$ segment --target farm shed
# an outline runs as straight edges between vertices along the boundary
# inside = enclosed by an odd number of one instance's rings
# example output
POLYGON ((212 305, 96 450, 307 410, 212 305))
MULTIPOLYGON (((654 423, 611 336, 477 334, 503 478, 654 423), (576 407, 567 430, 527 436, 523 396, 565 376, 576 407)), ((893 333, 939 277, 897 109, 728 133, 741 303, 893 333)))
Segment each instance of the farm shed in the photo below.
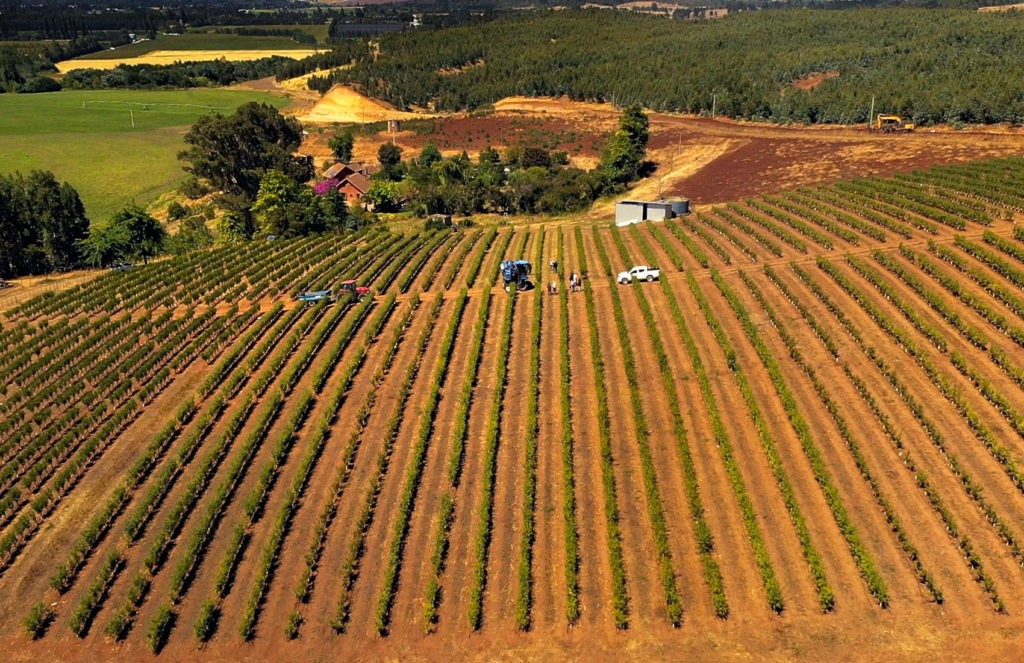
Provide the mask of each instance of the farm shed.
MULTIPOLYGON (((664 200, 656 201, 622 200, 616 204, 616 223, 624 225, 645 220, 662 221, 676 215, 673 202, 664 200)), ((686 206, 688 212, 688 202, 686 206)))

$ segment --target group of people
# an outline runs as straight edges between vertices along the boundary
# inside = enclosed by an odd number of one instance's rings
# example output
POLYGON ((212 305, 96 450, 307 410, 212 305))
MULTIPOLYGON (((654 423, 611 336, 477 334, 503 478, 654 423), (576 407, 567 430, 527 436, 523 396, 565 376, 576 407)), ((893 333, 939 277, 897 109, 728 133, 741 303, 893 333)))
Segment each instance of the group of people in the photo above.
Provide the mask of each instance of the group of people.
MULTIPOLYGON (((570 274, 569 283, 569 292, 578 292, 582 291, 582 280, 579 274, 574 272, 570 274)), ((558 281, 550 281, 547 286, 548 294, 558 295, 558 281)), ((558 275, 558 261, 552 258, 549 263, 552 273, 558 275)))

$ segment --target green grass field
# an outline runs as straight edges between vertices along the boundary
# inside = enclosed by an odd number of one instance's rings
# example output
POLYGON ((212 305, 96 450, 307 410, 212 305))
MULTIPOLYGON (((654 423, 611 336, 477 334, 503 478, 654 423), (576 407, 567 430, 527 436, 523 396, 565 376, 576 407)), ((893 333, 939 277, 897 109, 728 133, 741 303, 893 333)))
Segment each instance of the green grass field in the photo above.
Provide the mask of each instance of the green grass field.
MULTIPOLYGON (((289 37, 271 37, 243 36, 232 34, 218 34, 211 32, 189 32, 178 36, 158 35, 156 39, 143 41, 119 47, 113 50, 100 51, 83 55, 75 59, 93 60, 104 59, 116 59, 136 57, 154 51, 195 50, 297 50, 310 49, 312 45, 299 43, 289 37)), ((307 26, 313 28, 322 26, 307 26)))
POLYGON ((247 101, 263 101, 278 107, 286 105, 288 100, 258 92, 226 90, 147 91, 66 91, 42 94, 0 95, 0 172, 52 170, 60 181, 68 181, 78 190, 91 220, 102 223, 121 207, 133 201, 144 205, 176 186, 184 176, 177 154, 183 147, 183 138, 194 121, 211 109, 226 114, 247 101))

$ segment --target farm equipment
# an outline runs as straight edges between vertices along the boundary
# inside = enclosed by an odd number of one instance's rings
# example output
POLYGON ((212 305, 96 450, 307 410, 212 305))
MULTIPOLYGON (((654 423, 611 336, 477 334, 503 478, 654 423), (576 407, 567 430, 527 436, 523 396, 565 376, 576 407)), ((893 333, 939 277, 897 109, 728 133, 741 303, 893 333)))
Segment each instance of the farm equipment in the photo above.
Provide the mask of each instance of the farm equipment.
POLYGON ((532 285, 528 277, 532 272, 532 266, 530 262, 525 260, 510 260, 508 261, 503 261, 500 266, 503 280, 506 291, 510 291, 512 286, 515 285, 517 289, 527 289, 532 285))
POLYGON ((901 117, 896 115, 878 115, 873 123, 868 127, 872 131, 886 133, 909 133, 915 131, 915 125, 911 123, 905 123, 901 117))
POLYGON ((371 293, 370 288, 357 285, 356 280, 348 280, 339 284, 339 290, 347 293, 359 300, 371 293))
POLYGON ((13 287, 14 284, 1 278, 0 279, 0 289, 4 289, 6 288, 13 287))
POLYGON ((303 293, 297 296, 297 300, 301 302, 305 302, 308 306, 312 306, 323 300, 327 300, 332 302, 336 299, 333 295, 331 290, 323 290, 321 291, 311 291, 303 293))

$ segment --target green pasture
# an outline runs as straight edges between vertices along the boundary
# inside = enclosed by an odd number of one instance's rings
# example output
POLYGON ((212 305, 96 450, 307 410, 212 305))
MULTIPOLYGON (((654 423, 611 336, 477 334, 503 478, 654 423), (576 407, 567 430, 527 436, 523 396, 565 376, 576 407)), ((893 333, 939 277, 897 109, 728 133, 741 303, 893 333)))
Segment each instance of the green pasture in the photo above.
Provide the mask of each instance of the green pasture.
POLYGON ((39 94, 0 94, 0 172, 52 170, 60 181, 68 181, 78 190, 91 220, 103 223, 118 209, 131 201, 146 204, 177 185, 184 176, 176 154, 184 147, 183 138, 195 119, 209 112, 229 113, 246 101, 263 101, 282 108, 289 101, 259 92, 202 89, 178 91, 67 91, 39 94))
MULTIPOLYGON (((155 39, 142 41, 113 49, 85 54, 74 59, 94 60, 105 59, 117 59, 137 57, 153 51, 200 50, 309 50, 312 45, 299 43, 289 37, 244 36, 232 34, 219 34, 211 32, 188 32, 177 36, 161 34, 155 39)), ((321 26, 305 26, 313 28, 321 26)))

